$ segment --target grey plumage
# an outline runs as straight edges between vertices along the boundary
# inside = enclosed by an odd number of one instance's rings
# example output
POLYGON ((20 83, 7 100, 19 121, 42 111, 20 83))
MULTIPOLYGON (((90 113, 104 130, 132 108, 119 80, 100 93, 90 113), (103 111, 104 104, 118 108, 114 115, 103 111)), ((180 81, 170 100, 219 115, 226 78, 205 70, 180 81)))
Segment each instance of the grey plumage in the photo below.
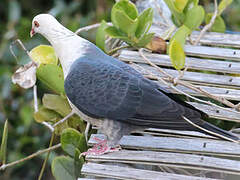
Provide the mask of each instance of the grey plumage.
POLYGON ((101 119, 102 123, 102 128, 112 146, 116 145, 122 136, 129 133, 133 130, 138 129, 142 129, 150 127, 159 128, 181 130, 192 130, 203 131, 188 123, 183 117, 185 117, 195 124, 209 131, 220 134, 227 139, 239 140, 238 138, 229 133, 218 128, 200 119, 208 116, 207 115, 188 104, 182 101, 155 83, 143 77, 143 76, 128 65, 112 57, 105 54, 99 49, 96 47, 95 52, 87 54, 74 61, 65 80, 65 91, 70 101, 83 113, 91 117, 101 119))

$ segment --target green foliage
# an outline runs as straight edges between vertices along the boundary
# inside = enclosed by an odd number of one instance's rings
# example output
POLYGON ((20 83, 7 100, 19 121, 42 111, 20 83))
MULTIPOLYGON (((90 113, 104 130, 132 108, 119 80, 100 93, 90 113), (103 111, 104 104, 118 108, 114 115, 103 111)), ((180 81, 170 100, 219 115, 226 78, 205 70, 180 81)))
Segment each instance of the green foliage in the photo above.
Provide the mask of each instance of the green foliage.
POLYGON ((174 3, 174 6, 178 12, 181 12, 179 13, 183 12, 184 8, 185 8, 188 2, 188 0, 176 0, 172 3, 174 3))
MULTIPOLYGON (((34 115, 35 120, 40 123, 45 121, 53 124, 64 118, 66 116, 71 112, 71 108, 68 102, 67 98, 59 95, 51 94, 44 94, 43 98, 42 99, 42 107, 39 108, 38 112, 35 112, 34 115)), ((71 127, 76 129, 80 129, 82 133, 85 129, 85 123, 76 115, 72 116, 68 120, 63 123, 62 123, 55 128, 55 134, 60 135, 65 128, 71 127)))
POLYGON ((205 12, 202 6, 201 6, 198 5, 194 6, 190 9, 187 11, 184 23, 185 27, 186 26, 193 31, 194 30, 198 28, 200 26, 204 19, 205 12))
POLYGON ((171 42, 171 43, 169 47, 169 53, 171 60, 172 63, 175 69, 179 70, 183 68, 184 68, 185 62, 185 54, 183 48, 183 47, 179 41, 175 39, 171 42))
POLYGON ((56 112, 62 116, 64 117, 68 115, 71 111, 71 108, 66 98, 64 97, 58 96, 60 95, 50 94, 44 94, 43 98, 42 99, 43 106, 48 109, 52 110, 56 112))
POLYGON ((46 45, 40 45, 34 48, 30 51, 30 55, 33 59, 36 62, 41 65, 37 68, 37 78, 50 89, 55 92, 59 94, 64 94, 64 81, 62 68, 57 65, 58 64, 58 60, 55 53, 54 49, 50 46, 46 45))
POLYGON ((144 11, 139 15, 137 10, 134 4, 131 2, 127 0, 121 0, 115 4, 112 9, 111 14, 111 18, 113 25, 114 26, 110 26, 106 27, 106 23, 104 22, 103 21, 99 29, 96 38, 97 44, 102 50, 104 46, 105 48, 105 42, 102 38, 106 35, 107 35, 113 38, 117 38, 122 40, 124 41, 131 46, 136 47, 144 47, 152 40, 153 34, 148 32, 152 24, 153 16, 153 9, 149 8, 144 11))
POLYGON ((218 6, 218 16, 220 16, 225 9, 231 4, 233 0, 222 0, 218 6))
POLYGON ((78 150, 80 151, 78 152, 85 152, 87 150, 87 146, 85 138, 85 136, 77 131, 77 130, 70 128, 68 128, 64 130, 61 135, 61 144, 62 148, 66 153, 72 157, 74 157, 77 152, 75 151, 78 150))
POLYGON ((105 42, 106 32, 105 34, 105 29, 108 27, 106 21, 102 20, 101 24, 96 33, 96 45, 100 48, 105 52, 106 52, 105 42))
POLYGON ((179 28, 178 29, 171 39, 170 43, 171 45, 171 42, 175 39, 182 45, 180 46, 184 46, 185 44, 186 39, 189 34, 190 36, 191 30, 191 29, 184 25, 183 25, 179 28))
POLYGON ((63 150, 71 157, 63 156, 57 157, 53 160, 52 165, 52 170, 53 174, 57 180, 74 179, 75 179, 80 176, 80 174, 81 168, 84 162, 84 161, 83 157, 79 158, 79 156, 81 152, 85 152, 87 150, 87 146, 84 135, 80 133, 76 130, 72 128, 68 128, 64 130, 63 131, 61 135, 61 145, 63 150))
POLYGON ((58 60, 56 56, 55 52, 52 46, 46 45, 40 45, 34 48, 30 51, 30 55, 33 59, 33 60, 39 64, 52 64, 56 65, 58 64, 58 60))
MULTIPOLYGON (((224 21, 221 16, 217 16, 214 22, 214 23, 211 28, 211 31, 216 32, 224 33, 226 30, 226 26, 224 21)), ((208 13, 205 18, 205 22, 208 24, 210 21, 213 15, 212 13, 208 13)))
POLYGON ((53 175, 56 179, 57 180, 76 180, 78 176, 80 173, 81 167, 81 163, 79 167, 75 167, 75 166, 80 164, 75 163, 74 159, 71 158, 66 156, 57 156, 53 161, 51 166, 53 175))
POLYGON ((174 2, 176 1, 172 0, 164 0, 171 12, 173 16, 174 20, 175 21, 177 26, 179 26, 183 23, 185 18, 185 14, 182 12, 178 10, 179 8, 179 7, 177 8, 176 5, 179 6, 178 3, 175 4, 174 2))
MULTIPOLYGON (((205 18, 205 22, 207 25, 210 21, 213 15, 212 13, 208 13, 205 17, 205 12, 202 6, 198 5, 199 1, 197 0, 165 0, 166 3, 171 11, 173 15, 173 21, 179 28, 174 35, 171 40, 169 46, 169 53, 172 63, 175 68, 179 70, 184 67, 185 61, 184 47, 187 36, 191 34, 191 32, 197 29, 202 23, 205 18)), ((211 31, 220 32, 225 32, 226 28, 225 24, 223 20, 220 16, 222 12, 227 6, 231 4, 232 0, 222 0, 218 7, 218 15, 212 27, 211 26, 211 31)))
MULTIPOLYGON (((226 26, 224 21, 222 17, 221 16, 222 13, 227 7, 228 6, 232 3, 232 0, 222 0, 218 6, 218 13, 213 25, 212 24, 211 31, 215 32, 224 33, 226 30, 226 26)), ((213 13, 209 13, 205 16, 205 21, 207 25, 210 21, 213 15, 213 13)))
POLYGON ((61 116, 56 112, 51 110, 44 107, 40 107, 38 111, 34 113, 34 118, 38 123, 47 122, 47 121, 50 122, 54 123, 61 119, 61 116))
POLYGON ((37 78, 50 89, 55 92, 59 94, 63 94, 65 93, 64 88, 64 83, 62 67, 61 69, 59 66, 51 64, 41 64, 39 68, 37 70, 37 78))
POLYGON ((137 19, 138 13, 138 12, 134 4, 131 2, 127 0, 122 0, 120 1, 113 6, 111 14, 112 23, 113 23, 115 27, 120 28, 121 28, 119 23, 122 23, 120 22, 115 18, 119 18, 117 14, 117 12, 121 12, 126 18, 126 20, 133 20, 137 19))
POLYGON ((174 21, 179 28, 175 33, 171 40, 170 41, 169 48, 168 52, 171 59, 171 61, 175 69, 179 70, 183 68, 185 64, 185 58, 184 47, 187 36, 189 36, 193 30, 197 29, 204 19, 204 16, 205 12, 202 6, 198 5, 198 1, 196 0, 174 0, 176 1, 170 0, 165 0, 165 1, 172 13, 174 17, 174 21))
MULTIPOLYGON (((112 14, 112 19, 113 25, 117 28, 122 32, 128 36, 126 37, 134 37, 134 35, 138 26, 138 20, 137 18, 133 19, 127 14, 129 12, 121 10, 120 10, 113 7, 112 14)), ((126 0, 121 0, 120 3, 124 1, 126 0)), ((130 2, 129 4, 131 4, 130 2)))
POLYGON ((8 131, 8 120, 6 120, 4 126, 2 138, 0 152, 0 164, 4 164, 6 163, 7 151, 7 147, 8 131))
POLYGON ((139 15, 138 20, 139 22, 138 27, 136 31, 136 37, 139 38, 142 36, 147 35, 146 33, 148 32, 152 24, 153 12, 154 11, 150 8, 149 8, 145 10, 139 15))

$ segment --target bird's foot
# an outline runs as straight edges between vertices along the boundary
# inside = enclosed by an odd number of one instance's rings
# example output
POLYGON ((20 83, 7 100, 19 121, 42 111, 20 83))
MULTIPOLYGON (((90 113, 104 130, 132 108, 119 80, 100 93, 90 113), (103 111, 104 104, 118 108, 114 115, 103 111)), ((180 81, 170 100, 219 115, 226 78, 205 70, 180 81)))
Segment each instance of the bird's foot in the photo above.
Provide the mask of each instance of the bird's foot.
POLYGON ((107 140, 102 140, 98 138, 94 138, 98 143, 93 146, 92 148, 88 149, 88 151, 81 153, 79 157, 85 156, 88 155, 100 155, 112 152, 120 151, 121 149, 120 145, 117 146, 113 148, 114 147, 110 147, 107 143, 107 140))

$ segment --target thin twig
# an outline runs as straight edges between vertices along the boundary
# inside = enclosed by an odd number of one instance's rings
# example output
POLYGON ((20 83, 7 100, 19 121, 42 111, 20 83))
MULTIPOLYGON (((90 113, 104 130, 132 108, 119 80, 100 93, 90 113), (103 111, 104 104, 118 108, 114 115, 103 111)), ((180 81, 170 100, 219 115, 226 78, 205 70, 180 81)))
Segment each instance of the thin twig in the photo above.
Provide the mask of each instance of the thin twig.
MULTIPOLYGON (((46 166, 47 162, 49 158, 50 152, 52 151, 48 151, 47 155, 42 166, 38 179, 39 180, 41 180, 46 166)), ((49 148, 52 147, 53 142, 55 133, 52 133, 49 145, 49 148)))
POLYGON ((6 164, 2 164, 4 165, 0 166, 0 170, 3 170, 7 168, 23 162, 27 160, 29 160, 37 156, 47 152, 50 151, 54 150, 62 146, 61 145, 60 143, 58 144, 53 146, 49 148, 42 150, 41 150, 26 157, 22 159, 6 164))
MULTIPOLYGON (((75 32, 78 36, 81 32, 90 31, 90 30, 98 28, 101 24, 102 23, 97 23, 92 25, 91 25, 80 28, 76 31, 75 32)), ((112 26, 112 23, 107 23, 107 25, 112 26)))
POLYGON ((38 63, 34 61, 29 52, 24 45, 20 39, 16 39, 16 40, 12 42, 10 46, 10 50, 13 56, 17 59, 17 58, 13 50, 13 45, 15 44, 19 44, 21 47, 25 52, 31 60, 32 62, 36 64, 37 67, 38 65, 38 63))
POLYGON ((111 50, 108 52, 108 55, 112 55, 116 52, 122 49, 128 48, 132 46, 128 45, 124 45, 126 46, 121 46, 111 50))
MULTIPOLYGON (((232 108, 236 109, 236 105, 235 105, 229 101, 224 98, 216 96, 213 95, 199 87, 197 87, 185 81, 179 80, 175 80, 175 83, 186 87, 200 93, 204 95, 220 102, 232 108)), ((163 70, 158 66, 150 61, 144 54, 143 51, 145 49, 141 48, 139 51, 139 53, 147 63, 154 67, 159 71, 166 76, 167 76, 167 81, 171 82, 173 83, 175 78, 174 77, 163 70)), ((187 94, 173 86, 168 86, 176 90, 177 91, 182 93, 191 98, 203 103, 211 105, 231 112, 238 113, 240 114, 240 112, 234 110, 229 108, 225 108, 217 105, 209 101, 200 100, 200 99, 193 97, 192 96, 187 94)), ((164 79, 156 77, 158 79, 162 81, 163 83, 164 79)), ((165 83, 166 85, 166 80, 165 83)))
POLYGON ((48 128, 51 132, 54 132, 54 128, 48 123, 46 122, 42 122, 42 124, 48 128))
POLYGON ((214 0, 214 13, 209 23, 210 24, 205 25, 203 29, 201 31, 197 39, 194 43, 194 45, 197 45, 198 44, 200 40, 206 32, 207 30, 211 28, 214 23, 216 18, 218 14, 218 7, 217 0, 214 0))
POLYGON ((69 114, 59 121, 55 123, 52 127, 54 128, 60 124, 64 122, 69 118, 75 114, 75 111, 72 110, 69 114))
MULTIPOLYGON (((35 84, 33 88, 34 102, 34 109, 35 113, 38 112, 38 106, 37 91, 37 87, 35 84)), ((42 122, 42 124, 48 128, 48 130, 49 128, 51 132, 54 132, 54 128, 48 123, 46 122, 42 122)))
POLYGON ((35 84, 33 88, 34 102, 34 111, 37 112, 38 112, 38 105, 37 92, 37 87, 35 84))
MULTIPOLYGON (((232 112, 237 113, 239 113, 240 115, 240 112, 232 110, 232 109, 219 106, 215 104, 210 101, 206 101, 195 97, 189 94, 188 94, 181 90, 177 88, 174 85, 167 82, 162 78, 160 77, 158 77, 153 74, 149 71, 144 69, 149 75, 145 75, 144 77, 155 80, 160 81, 164 84, 166 85, 170 88, 176 91, 177 93, 182 94, 196 101, 206 104, 216 107, 220 109, 221 109, 232 112)), ((143 69, 142 67, 136 64, 134 65, 136 65, 140 68, 142 68, 143 69)), ((178 83, 178 81, 174 82, 177 83, 178 83)))

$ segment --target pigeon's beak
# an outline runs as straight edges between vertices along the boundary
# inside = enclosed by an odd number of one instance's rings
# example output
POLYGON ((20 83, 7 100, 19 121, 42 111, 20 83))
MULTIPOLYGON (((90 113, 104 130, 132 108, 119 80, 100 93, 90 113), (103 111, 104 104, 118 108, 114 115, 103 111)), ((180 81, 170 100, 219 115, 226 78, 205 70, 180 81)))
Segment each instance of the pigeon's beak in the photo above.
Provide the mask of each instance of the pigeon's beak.
POLYGON ((34 28, 32 28, 30 32, 30 37, 33 37, 35 33, 34 28))

